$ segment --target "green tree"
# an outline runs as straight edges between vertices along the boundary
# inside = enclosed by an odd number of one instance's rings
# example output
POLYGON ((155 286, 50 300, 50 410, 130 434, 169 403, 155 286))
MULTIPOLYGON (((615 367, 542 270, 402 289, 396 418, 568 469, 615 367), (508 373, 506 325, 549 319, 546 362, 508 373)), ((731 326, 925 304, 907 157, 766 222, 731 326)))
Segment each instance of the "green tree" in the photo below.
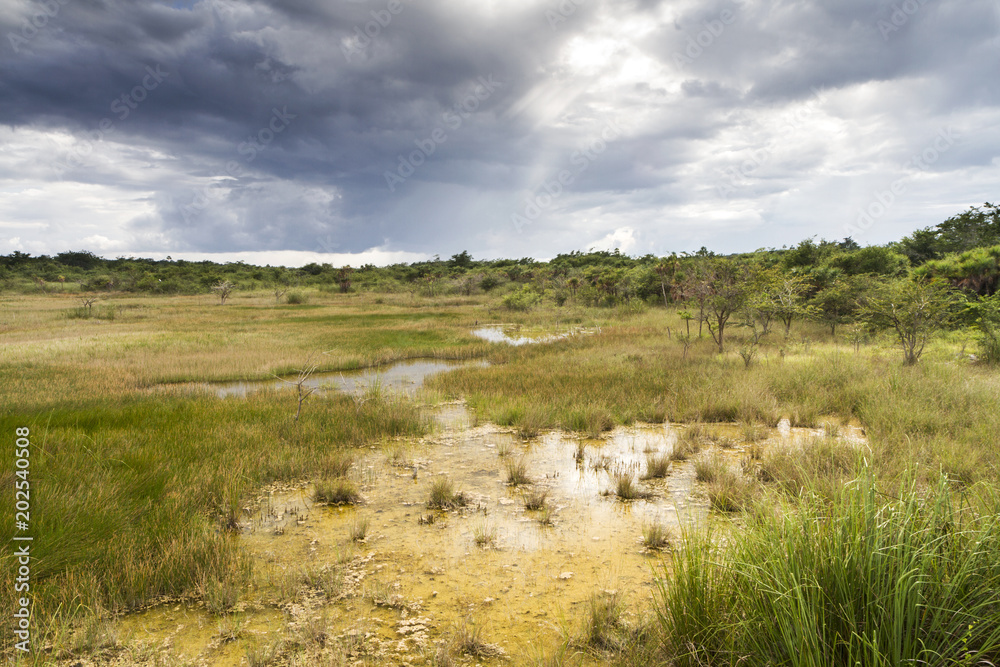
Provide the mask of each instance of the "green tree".
POLYGON ((939 281, 924 282, 909 280, 900 280, 877 285, 862 300, 860 316, 866 323, 875 328, 889 330, 894 334, 903 352, 905 365, 916 364, 930 338, 947 323, 956 300, 948 288, 939 281))
POLYGON ((831 335, 835 336, 838 325, 849 323, 859 307, 859 300, 868 288, 870 281, 864 277, 839 276, 832 279, 810 299, 809 304, 813 316, 830 327, 831 335))
POLYGON ((472 267, 473 259, 469 252, 463 250, 462 252, 454 255, 447 262, 449 268, 468 269, 472 267))
POLYGON ((968 307, 971 315, 974 319, 975 326, 980 347, 980 358, 987 363, 994 364, 1000 364, 1000 291, 989 297, 984 297, 970 303, 968 307))
POLYGON ((749 296, 748 284, 752 281, 752 268, 744 262, 737 260, 722 260, 714 262, 709 270, 708 285, 710 292, 706 301, 706 325, 720 353, 724 352, 724 343, 725 331, 730 318, 744 306, 749 296))

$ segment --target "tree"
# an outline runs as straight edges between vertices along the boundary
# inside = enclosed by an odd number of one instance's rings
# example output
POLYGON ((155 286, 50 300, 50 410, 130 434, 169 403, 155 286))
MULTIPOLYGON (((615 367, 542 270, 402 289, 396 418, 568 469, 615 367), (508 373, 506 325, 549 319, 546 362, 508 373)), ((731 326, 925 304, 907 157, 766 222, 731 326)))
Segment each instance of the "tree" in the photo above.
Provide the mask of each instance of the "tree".
POLYGON ((472 267, 473 258, 468 251, 462 251, 462 252, 454 255, 449 259, 447 263, 450 268, 468 269, 472 267))
POLYGON ((723 260, 715 263, 709 270, 708 286, 710 290, 706 303, 706 324, 720 353, 724 352, 724 339, 726 327, 730 319, 744 304, 748 295, 746 287, 751 267, 737 260, 723 260))
POLYGON ((875 328, 892 330, 903 352, 905 365, 916 365, 930 337, 947 323, 956 300, 947 287, 938 281, 920 282, 906 279, 878 285, 863 299, 860 314, 864 321, 875 328))
POLYGON ((226 301, 234 290, 236 289, 236 285, 228 280, 220 280, 210 288, 220 296, 220 305, 224 305, 226 301))
POLYGON ((981 207, 972 207, 967 211, 952 217, 939 224, 937 228, 939 245, 942 252, 959 252, 969 250, 976 247, 989 246, 1000 244, 1000 205, 994 205, 987 202, 981 207))
POLYGON ((989 297, 984 297, 972 302, 968 306, 971 315, 974 319, 980 345, 980 358, 988 364, 1000 364, 1000 291, 989 297))
POLYGON ((661 259, 654 268, 655 273, 659 279, 662 297, 666 309, 668 306, 667 284, 671 284, 671 292, 680 267, 680 263, 676 255, 674 253, 668 258, 661 259))
POLYGON ((342 293, 349 293, 352 283, 351 277, 353 273, 353 269, 349 266, 346 266, 339 269, 337 273, 337 280, 339 291, 342 293))
POLYGON ((306 363, 298 372, 294 381, 285 379, 275 375, 276 378, 297 388, 297 409, 292 421, 298 422, 303 404, 307 398, 317 390, 317 385, 310 386, 310 379, 319 366, 312 362, 312 354, 306 363))
POLYGON ((805 304, 803 296, 808 288, 803 278, 796 276, 783 276, 779 281, 772 296, 772 307, 775 317, 784 324, 784 337, 788 338, 792 321, 797 318, 804 318, 816 314, 816 308, 805 304))
POLYGON ((850 322, 852 315, 859 309, 859 298, 863 295, 869 284, 869 279, 861 277, 838 276, 817 292, 810 301, 810 313, 830 327, 831 336, 835 336, 838 325, 850 322))

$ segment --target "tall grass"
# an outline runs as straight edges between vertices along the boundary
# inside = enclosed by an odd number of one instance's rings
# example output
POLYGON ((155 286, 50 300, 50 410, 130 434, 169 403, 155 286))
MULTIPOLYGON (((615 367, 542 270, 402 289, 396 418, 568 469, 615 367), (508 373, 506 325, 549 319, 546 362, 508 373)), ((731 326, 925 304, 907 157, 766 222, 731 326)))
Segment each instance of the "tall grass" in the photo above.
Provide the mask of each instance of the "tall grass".
MULTIPOLYGON (((998 477, 1000 450, 992 446, 992 433, 1000 432, 1000 383, 989 369, 936 361, 934 351, 917 367, 903 367, 895 353, 872 348, 868 354, 856 354, 847 346, 834 346, 820 328, 802 325, 801 336, 816 340, 780 358, 772 348, 762 348, 762 362, 746 370, 739 358, 711 353, 710 346, 694 347, 685 359, 680 350, 663 342, 663 312, 651 311, 589 336, 579 336, 540 346, 525 346, 495 354, 499 363, 486 368, 464 368, 427 379, 430 385, 451 394, 461 394, 484 419, 514 422, 525 406, 535 406, 548 427, 562 427, 592 435, 614 425, 641 421, 660 408, 671 422, 739 422, 749 425, 775 426, 783 416, 797 424, 813 426, 832 415, 839 421, 858 420, 864 425, 873 448, 869 462, 885 475, 898 476, 904 468, 914 466, 931 479, 942 469, 953 479, 967 484, 998 477), (627 358, 642 358, 642 364, 627 362, 627 358)), ((682 434, 675 457, 689 456, 687 440, 682 434)), ((755 440, 763 433, 758 426, 747 426, 745 435, 755 440)))
MULTIPOLYGON (((425 428, 415 406, 397 402, 372 403, 358 410, 348 396, 326 395, 294 424, 285 398, 277 392, 261 392, 244 399, 221 400, 204 396, 135 396, 117 401, 53 407, 43 413, 0 417, 0 427, 11 433, 17 425, 31 428, 32 528, 41 537, 33 544, 32 575, 33 610, 39 637, 54 615, 69 621, 78 611, 100 606, 115 614, 138 608, 159 597, 205 593, 204 581, 237 587, 248 580, 250 566, 238 543, 218 529, 236 527, 246 518, 252 492, 271 481, 313 478, 346 470, 350 449, 392 435, 421 435, 425 428)), ((0 555, 3 608, 13 608, 14 569, 9 552, 0 555)), ((0 488, 13 488, 13 464, 0 471, 0 488)), ((10 540, 13 524, 0 527, 0 539, 10 540)))
POLYGON ((807 495, 794 512, 765 514, 745 529, 726 534, 725 548, 709 533, 690 533, 658 585, 658 614, 667 656, 678 665, 726 664, 818 666, 826 665, 993 664, 1000 656, 1000 498, 986 493, 971 506, 943 481, 928 495, 922 496, 915 485, 894 499, 880 493, 869 473, 852 482, 831 506, 827 500, 807 495))

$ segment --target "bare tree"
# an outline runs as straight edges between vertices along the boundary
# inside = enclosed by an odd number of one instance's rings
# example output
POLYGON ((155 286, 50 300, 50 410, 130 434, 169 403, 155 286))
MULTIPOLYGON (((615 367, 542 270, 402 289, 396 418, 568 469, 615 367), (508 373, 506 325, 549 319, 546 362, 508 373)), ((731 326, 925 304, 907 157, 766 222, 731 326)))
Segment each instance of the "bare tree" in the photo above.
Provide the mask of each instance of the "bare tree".
POLYGON ((98 299, 98 297, 90 296, 83 296, 81 300, 82 307, 86 309, 88 316, 91 314, 93 305, 98 299))
POLYGON ((219 295, 220 299, 220 305, 224 305, 226 301, 234 290, 236 289, 236 285, 228 280, 219 280, 211 289, 219 295))
POLYGON ((289 380, 276 376, 281 381, 296 387, 297 395, 297 409, 294 417, 294 421, 298 421, 304 401, 313 393, 317 390, 317 386, 308 386, 308 382, 317 369, 317 364, 311 362, 311 356, 304 366, 298 372, 295 380, 289 380))
POLYGON ((276 303, 278 303, 283 295, 287 292, 287 288, 277 287, 279 288, 275 288, 273 292, 275 297, 276 303))

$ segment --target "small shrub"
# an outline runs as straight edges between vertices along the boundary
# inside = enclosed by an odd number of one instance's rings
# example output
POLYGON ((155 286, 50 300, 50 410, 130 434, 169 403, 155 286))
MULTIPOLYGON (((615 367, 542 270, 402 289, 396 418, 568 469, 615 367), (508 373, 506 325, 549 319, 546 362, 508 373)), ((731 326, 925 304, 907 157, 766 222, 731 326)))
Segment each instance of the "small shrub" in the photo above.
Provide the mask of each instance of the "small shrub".
POLYGON ((291 292, 286 295, 286 303, 290 305, 298 305, 305 304, 308 299, 303 293, 299 292, 291 292))

